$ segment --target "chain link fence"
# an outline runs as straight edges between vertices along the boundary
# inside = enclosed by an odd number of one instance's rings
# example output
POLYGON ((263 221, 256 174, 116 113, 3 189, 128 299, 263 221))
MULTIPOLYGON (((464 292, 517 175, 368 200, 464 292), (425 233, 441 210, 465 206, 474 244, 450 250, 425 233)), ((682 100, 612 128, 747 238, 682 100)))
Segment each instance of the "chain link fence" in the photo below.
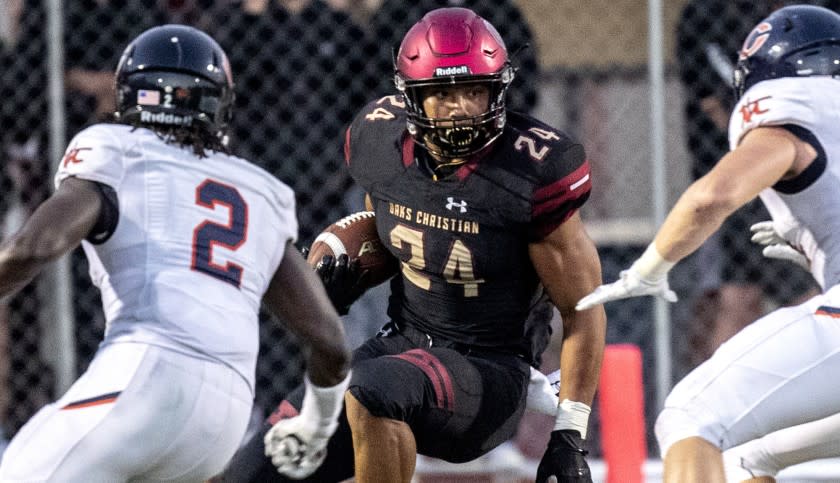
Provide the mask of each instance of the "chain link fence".
MULTIPOLYGON (((4 238, 50 193, 49 138, 47 79, 58 74, 64 79, 66 102, 66 140, 85 126, 107 118, 113 109, 112 71, 126 42, 150 26, 168 22, 189 23, 210 33, 230 55, 236 86, 236 111, 230 134, 233 151, 260 164, 296 190, 301 228, 299 244, 305 247, 326 224, 362 206, 361 194, 342 167, 342 129, 366 100, 393 92, 391 55, 403 34, 426 10, 451 4, 473 8, 497 27, 520 69, 509 99, 510 108, 529 112, 577 137, 585 146, 593 166, 594 196, 581 212, 601 252, 605 280, 612 280, 639 255, 654 234, 647 38, 648 28, 646 4, 629 0, 459 0, 332 0, 328 1, 220 0, 75 0, 62 3, 63 38, 55 38, 47 29, 48 0, 5 0, 0 3, 0 66, 0 135, 2 162, 0 209, 4 238), (49 72, 47 50, 49 42, 61 42, 65 51, 64 72, 49 72)), ((666 187, 663 193, 669 207, 691 180, 705 172, 727 149, 721 124, 732 105, 728 75, 737 50, 749 29, 780 2, 767 1, 679 0, 664 5, 666 187)), ((706 358, 720 341, 772 306, 795 301, 814 287, 810 278, 790 265, 763 261, 748 239, 748 225, 768 216, 757 203, 741 211, 706 247, 675 269, 671 281, 681 300, 671 307, 674 381, 706 358), (733 308, 735 300, 750 307, 733 308)), ((56 397, 49 316, 50 286, 41 277, 0 309, 0 424, 9 438, 42 405, 56 397)), ((636 343, 643 351, 649 451, 657 456, 651 428, 658 406, 654 374, 656 362, 653 303, 646 298, 608 304, 608 343, 636 343)), ((297 342, 264 315, 257 380, 257 404, 266 411, 299 382, 303 368, 297 342)), ((90 286, 85 259, 78 251, 71 256, 77 372, 84 371, 101 339, 104 322, 96 289, 90 286)), ((385 316, 381 289, 351 312, 347 328, 354 342, 372 334, 385 316)), ((593 417, 592 452, 599 455, 597 416, 593 417)))

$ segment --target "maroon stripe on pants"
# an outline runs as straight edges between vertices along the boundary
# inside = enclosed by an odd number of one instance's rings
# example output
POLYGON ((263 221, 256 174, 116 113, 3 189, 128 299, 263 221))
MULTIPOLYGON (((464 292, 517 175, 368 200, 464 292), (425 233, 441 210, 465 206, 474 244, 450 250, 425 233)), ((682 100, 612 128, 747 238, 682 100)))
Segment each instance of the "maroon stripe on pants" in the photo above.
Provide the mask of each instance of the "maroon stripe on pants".
POLYGON ((450 375, 440 360, 428 352, 422 349, 413 349, 398 355, 390 356, 396 358, 404 360, 414 365, 422 370, 432 383, 435 393, 436 401, 438 407, 451 411, 454 409, 454 392, 450 375))

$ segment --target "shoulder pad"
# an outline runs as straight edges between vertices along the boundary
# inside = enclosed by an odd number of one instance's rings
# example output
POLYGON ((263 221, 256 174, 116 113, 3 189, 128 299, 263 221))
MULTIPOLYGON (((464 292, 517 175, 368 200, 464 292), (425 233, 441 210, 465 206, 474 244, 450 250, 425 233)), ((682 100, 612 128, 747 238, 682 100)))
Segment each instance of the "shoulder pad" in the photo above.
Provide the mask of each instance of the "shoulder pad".
POLYGON ((798 78, 781 78, 761 82, 749 89, 734 108, 729 122, 729 135, 730 149, 736 148, 745 135, 750 131, 760 126, 779 126, 789 124, 795 124, 812 130, 817 108, 813 105, 812 96, 807 84, 808 79, 798 78))

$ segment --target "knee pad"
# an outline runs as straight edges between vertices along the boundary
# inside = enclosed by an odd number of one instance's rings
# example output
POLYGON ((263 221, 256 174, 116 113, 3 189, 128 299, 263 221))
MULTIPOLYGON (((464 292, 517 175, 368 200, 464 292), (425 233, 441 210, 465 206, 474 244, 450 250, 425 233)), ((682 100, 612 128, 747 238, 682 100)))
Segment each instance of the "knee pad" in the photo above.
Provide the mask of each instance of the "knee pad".
POLYGON ((720 447, 720 437, 713 429, 713 425, 696 414, 679 408, 667 407, 658 415, 654 429, 660 451, 660 456, 664 458, 671 446, 679 441, 692 437, 700 437, 720 447))

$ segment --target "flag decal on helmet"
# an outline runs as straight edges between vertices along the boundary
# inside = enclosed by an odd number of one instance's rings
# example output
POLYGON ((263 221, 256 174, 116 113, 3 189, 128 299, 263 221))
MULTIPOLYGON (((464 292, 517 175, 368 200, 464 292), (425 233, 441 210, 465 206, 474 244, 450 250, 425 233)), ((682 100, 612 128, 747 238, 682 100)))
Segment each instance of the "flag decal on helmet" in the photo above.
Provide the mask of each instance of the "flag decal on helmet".
POLYGON ((160 92, 155 90, 149 90, 139 89, 137 92, 137 105, 145 105, 156 106, 160 104, 160 92))

